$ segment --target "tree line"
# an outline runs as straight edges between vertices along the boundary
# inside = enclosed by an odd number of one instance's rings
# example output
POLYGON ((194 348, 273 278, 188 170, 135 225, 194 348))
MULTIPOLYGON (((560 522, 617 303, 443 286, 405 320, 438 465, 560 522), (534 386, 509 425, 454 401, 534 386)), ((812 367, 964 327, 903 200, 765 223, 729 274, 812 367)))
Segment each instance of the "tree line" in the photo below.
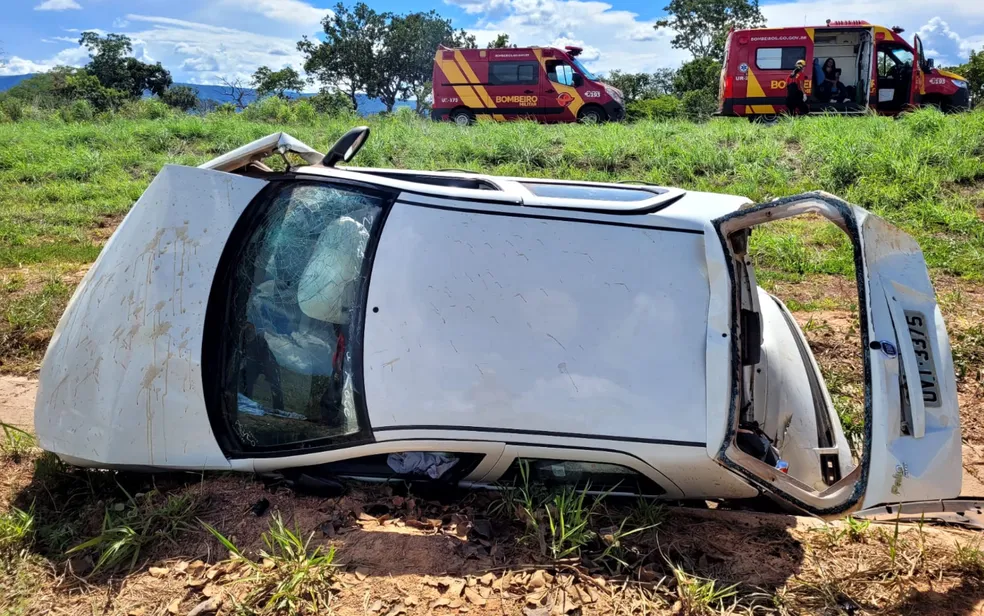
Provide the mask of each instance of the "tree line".
MULTIPOLYGON (((361 2, 349 7, 340 2, 321 22, 322 32, 316 40, 304 36, 296 45, 302 55, 304 76, 290 65, 277 70, 261 65, 249 79, 223 78, 228 110, 244 110, 255 92, 259 98, 272 97, 286 100, 314 84, 319 92, 307 100, 319 114, 358 110, 360 94, 380 100, 390 112, 399 99, 415 99, 418 114, 429 109, 433 56, 439 46, 476 48, 475 38, 434 11, 405 13, 379 12, 361 2)), ((624 92, 629 119, 688 117, 698 119, 710 115, 717 107, 719 80, 728 31, 766 25, 757 0, 670 0, 664 8, 666 17, 656 22, 654 29, 673 31, 672 46, 690 53, 691 58, 676 69, 660 69, 652 73, 631 73, 615 70, 602 78, 624 92)), ((211 110, 221 105, 214 101, 200 101, 193 88, 173 85, 171 74, 159 63, 149 64, 132 57, 132 43, 126 35, 83 32, 78 43, 89 51, 89 62, 82 68, 60 67, 25 80, 0 98, 0 112, 9 99, 40 101, 55 107, 73 106, 80 116, 115 109, 150 92, 169 106, 187 111, 193 108, 211 110)), ((969 78, 974 98, 984 97, 984 51, 971 54, 969 62, 953 69, 969 78)), ((488 47, 513 47, 507 34, 499 34, 488 47)))

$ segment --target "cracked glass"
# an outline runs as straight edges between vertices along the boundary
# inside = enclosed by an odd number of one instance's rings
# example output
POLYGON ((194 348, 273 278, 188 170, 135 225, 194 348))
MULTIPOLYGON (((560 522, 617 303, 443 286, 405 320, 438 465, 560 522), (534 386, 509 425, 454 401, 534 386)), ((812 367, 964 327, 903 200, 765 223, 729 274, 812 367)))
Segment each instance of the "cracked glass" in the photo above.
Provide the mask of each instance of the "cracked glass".
POLYGON ((363 266, 369 241, 385 200, 379 197, 323 184, 291 184, 274 196, 259 226, 251 234, 234 271, 233 300, 238 316, 232 366, 236 373, 236 401, 229 421, 239 441, 248 448, 275 448, 353 435, 361 430, 354 394, 353 349, 362 317, 363 266))

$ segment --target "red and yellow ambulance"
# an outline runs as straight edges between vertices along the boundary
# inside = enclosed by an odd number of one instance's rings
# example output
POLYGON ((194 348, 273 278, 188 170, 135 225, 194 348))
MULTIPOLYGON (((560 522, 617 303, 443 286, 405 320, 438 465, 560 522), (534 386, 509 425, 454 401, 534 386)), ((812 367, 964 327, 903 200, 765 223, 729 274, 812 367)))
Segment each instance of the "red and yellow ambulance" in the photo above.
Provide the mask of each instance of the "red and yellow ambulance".
POLYGON ((564 50, 548 47, 485 49, 460 49, 438 48, 434 63, 432 120, 451 120, 460 125, 472 124, 478 117, 487 117, 495 120, 530 119, 548 123, 567 122, 599 122, 624 119, 623 92, 602 82, 577 60, 581 48, 568 46, 564 50))
POLYGON ((902 39, 902 28, 887 28, 862 21, 828 21, 824 27, 767 28, 731 31, 727 40, 720 84, 720 115, 747 117, 753 120, 769 120, 786 111, 786 81, 798 61, 805 60, 807 103, 811 112, 861 113, 870 109, 885 115, 895 115, 913 107, 933 105, 944 111, 955 111, 969 108, 970 100, 967 79, 935 67, 933 61, 925 59, 922 41, 916 36, 912 45, 902 39))

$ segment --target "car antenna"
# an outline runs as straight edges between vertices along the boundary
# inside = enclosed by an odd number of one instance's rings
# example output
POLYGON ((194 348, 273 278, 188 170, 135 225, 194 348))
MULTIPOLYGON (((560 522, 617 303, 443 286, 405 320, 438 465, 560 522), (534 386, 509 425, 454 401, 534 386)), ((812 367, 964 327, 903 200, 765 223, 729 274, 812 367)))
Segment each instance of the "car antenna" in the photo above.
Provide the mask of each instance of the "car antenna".
POLYGON ((324 167, 333 167, 339 162, 348 162, 357 154, 368 138, 370 131, 369 126, 359 126, 349 130, 339 138, 324 157, 321 163, 324 167))

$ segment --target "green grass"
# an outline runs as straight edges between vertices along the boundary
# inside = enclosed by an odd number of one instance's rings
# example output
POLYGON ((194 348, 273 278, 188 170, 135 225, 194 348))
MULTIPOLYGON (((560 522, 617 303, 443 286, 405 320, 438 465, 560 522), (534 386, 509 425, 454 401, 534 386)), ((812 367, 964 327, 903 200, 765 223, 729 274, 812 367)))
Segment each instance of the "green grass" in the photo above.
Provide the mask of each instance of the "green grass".
POLYGON ((332 545, 324 552, 321 546, 312 546, 313 532, 305 540, 299 527, 292 529, 285 525, 280 513, 273 513, 269 529, 261 535, 266 548, 259 552, 259 561, 252 560, 234 543, 214 527, 204 522, 200 523, 229 551, 232 563, 246 566, 251 574, 238 582, 248 582, 252 590, 235 602, 242 612, 260 614, 280 614, 319 613, 327 610, 332 594, 331 584, 335 573, 335 549, 332 545))
MULTIPOLYGON (((322 151, 355 123, 368 123, 373 135, 352 164, 364 166, 430 169, 462 169, 493 174, 607 181, 643 181, 695 190, 731 193, 761 201, 809 190, 823 189, 882 215, 917 238, 933 271, 978 280, 984 276, 984 111, 946 116, 927 109, 896 120, 877 117, 813 117, 764 126, 729 118, 698 125, 684 121, 597 125, 542 125, 531 123, 483 123, 467 128, 427 121, 405 113, 367 119, 317 117, 313 121, 278 124, 219 114, 201 117, 173 114, 159 119, 104 118, 88 123, 67 123, 58 118, 0 123, 0 260, 0 355, 10 371, 21 371, 18 362, 37 360, 72 288, 57 278, 95 260, 101 245, 99 227, 124 215, 164 164, 194 165, 275 131, 286 131, 322 151), (16 289, 18 272, 26 272, 26 288, 16 289)), ((751 251, 759 263, 761 280, 795 280, 815 273, 847 275, 852 265, 847 237, 831 225, 793 219, 766 226, 752 236, 751 251)))
MULTIPOLYGON (((984 112, 947 116, 925 110, 900 119, 818 117, 759 127, 740 120, 718 120, 699 125, 685 122, 647 122, 593 126, 483 123, 466 129, 420 120, 407 114, 364 120, 372 127, 372 138, 354 161, 355 165, 428 169, 457 168, 492 173, 610 181, 638 180, 701 190, 741 194, 758 201, 814 189, 826 190, 882 214, 920 238, 932 266, 959 275, 980 277, 984 268, 984 225, 975 208, 981 205, 984 174, 984 112)), ((98 250, 89 233, 101 216, 124 214, 163 164, 193 165, 274 131, 284 130, 322 150, 357 120, 346 118, 319 118, 312 124, 275 125, 222 115, 206 117, 174 116, 156 120, 113 119, 83 124, 67 124, 57 119, 0 124, 0 250, 0 268, 34 263, 91 262, 98 250)), ((795 227, 764 235, 756 250, 768 262, 792 271, 841 273, 849 257, 847 243, 833 231, 813 235, 795 227)))

